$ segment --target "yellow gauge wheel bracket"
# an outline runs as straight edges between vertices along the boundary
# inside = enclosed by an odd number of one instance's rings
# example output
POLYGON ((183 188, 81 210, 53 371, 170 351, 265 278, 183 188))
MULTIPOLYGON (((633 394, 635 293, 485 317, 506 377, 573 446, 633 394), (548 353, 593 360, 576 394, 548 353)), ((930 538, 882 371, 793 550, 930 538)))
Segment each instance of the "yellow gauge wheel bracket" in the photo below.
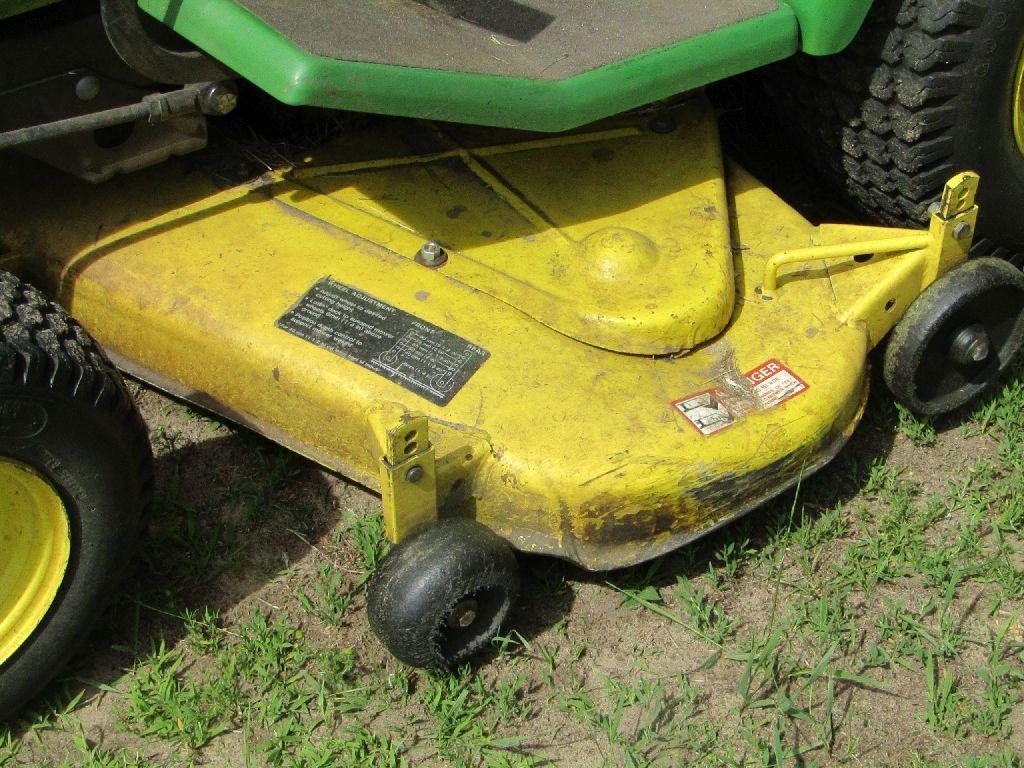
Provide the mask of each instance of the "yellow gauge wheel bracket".
POLYGON ((60 495, 50 482, 28 465, 0 456, 0 552, 5 553, 0 562, 0 664, 5 663, 29 638, 46 616, 64 580, 70 556, 71 540, 68 516, 60 495))

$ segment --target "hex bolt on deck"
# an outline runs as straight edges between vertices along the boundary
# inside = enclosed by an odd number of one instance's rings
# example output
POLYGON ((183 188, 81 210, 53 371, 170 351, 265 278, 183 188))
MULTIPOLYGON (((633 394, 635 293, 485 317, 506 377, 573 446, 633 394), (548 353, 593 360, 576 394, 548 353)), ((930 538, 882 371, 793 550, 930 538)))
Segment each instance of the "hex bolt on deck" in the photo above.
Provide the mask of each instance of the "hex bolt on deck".
POLYGON ((432 268, 437 268, 443 265, 447 261, 448 257, 443 247, 435 241, 429 241, 422 246, 417 253, 415 259, 419 264, 432 268))

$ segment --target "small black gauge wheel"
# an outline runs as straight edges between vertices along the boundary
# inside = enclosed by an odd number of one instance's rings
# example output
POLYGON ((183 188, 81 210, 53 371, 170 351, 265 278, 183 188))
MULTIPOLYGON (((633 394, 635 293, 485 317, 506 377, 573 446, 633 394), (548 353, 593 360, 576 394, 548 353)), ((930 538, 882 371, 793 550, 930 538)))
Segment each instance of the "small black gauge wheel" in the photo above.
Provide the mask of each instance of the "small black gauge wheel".
POLYGON ((936 281, 915 300, 893 330, 884 357, 883 376, 895 398, 920 415, 937 416, 951 412, 965 405, 991 387, 1013 363, 1024 345, 1024 274, 1006 262, 995 258, 980 258, 961 265, 936 281))
POLYGON ((469 519, 453 518, 441 520, 423 527, 394 547, 382 563, 369 588, 368 609, 370 625, 386 648, 402 662, 420 668, 453 668, 487 646, 507 619, 519 593, 519 574, 516 556, 506 541, 481 523, 469 519))

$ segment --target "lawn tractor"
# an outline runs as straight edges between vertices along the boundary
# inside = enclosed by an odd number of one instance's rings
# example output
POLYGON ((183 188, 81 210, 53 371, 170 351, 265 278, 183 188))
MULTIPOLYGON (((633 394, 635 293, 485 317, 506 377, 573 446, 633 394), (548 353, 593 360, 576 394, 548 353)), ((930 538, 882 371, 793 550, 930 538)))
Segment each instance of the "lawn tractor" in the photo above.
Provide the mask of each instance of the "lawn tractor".
POLYGON ((384 0, 2 0, 0 9, 0 470, 0 717, 9 717, 62 666, 112 593, 143 521, 152 486, 148 437, 118 370, 243 425, 379 493, 391 549, 368 590, 368 620, 388 650, 411 666, 451 668, 490 643, 518 597, 517 551, 561 557, 593 571, 621 568, 657 557, 737 518, 826 464, 851 436, 865 407, 871 349, 879 346, 883 378, 896 399, 919 414, 942 415, 962 407, 999 380, 1024 343, 1024 276, 1011 262, 1024 248, 1024 4, 1014 0, 384 0), (724 158, 707 84, 756 70, 745 78, 785 133, 864 216, 857 223, 813 224, 737 163, 724 158))

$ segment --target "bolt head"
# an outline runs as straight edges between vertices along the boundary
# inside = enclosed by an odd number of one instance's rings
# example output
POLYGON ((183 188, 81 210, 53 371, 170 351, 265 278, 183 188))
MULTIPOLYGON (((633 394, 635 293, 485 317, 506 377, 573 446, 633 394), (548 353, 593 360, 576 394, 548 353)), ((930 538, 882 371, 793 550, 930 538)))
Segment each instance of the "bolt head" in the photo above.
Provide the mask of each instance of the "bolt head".
POLYGON ((671 114, 658 114, 649 121, 648 126, 653 133, 665 134, 670 133, 676 129, 676 123, 671 114))
POLYGON ((433 241, 429 241, 422 246, 417 253, 416 257, 416 261, 425 266, 433 268, 439 267, 447 261, 447 254, 441 245, 433 241))
POLYGON ((90 101, 94 99, 99 95, 101 88, 101 84, 99 79, 92 75, 87 75, 78 80, 75 85, 75 93, 77 98, 82 101, 90 101))
POLYGON ((405 477, 408 482, 416 483, 423 479, 425 472, 422 466, 417 464, 410 467, 406 472, 405 477))
POLYGON ((972 226, 966 222, 961 222, 956 224, 953 230, 953 237, 958 240, 963 240, 970 236, 972 232, 972 226))
POLYGON ((447 622, 450 627, 463 629, 467 628, 473 624, 477 617, 478 609, 478 605, 476 600, 471 598, 463 601, 454 607, 448 617, 447 622))
POLYGON ((208 84, 202 91, 199 98, 201 111, 208 115, 222 116, 228 114, 236 108, 238 103, 238 94, 233 84, 226 82, 217 82, 208 84))
POLYGON ((977 324, 973 324, 958 331, 954 336, 951 344, 950 355, 954 362, 963 365, 977 365, 988 359, 991 354, 991 345, 988 335, 983 326, 977 324))

